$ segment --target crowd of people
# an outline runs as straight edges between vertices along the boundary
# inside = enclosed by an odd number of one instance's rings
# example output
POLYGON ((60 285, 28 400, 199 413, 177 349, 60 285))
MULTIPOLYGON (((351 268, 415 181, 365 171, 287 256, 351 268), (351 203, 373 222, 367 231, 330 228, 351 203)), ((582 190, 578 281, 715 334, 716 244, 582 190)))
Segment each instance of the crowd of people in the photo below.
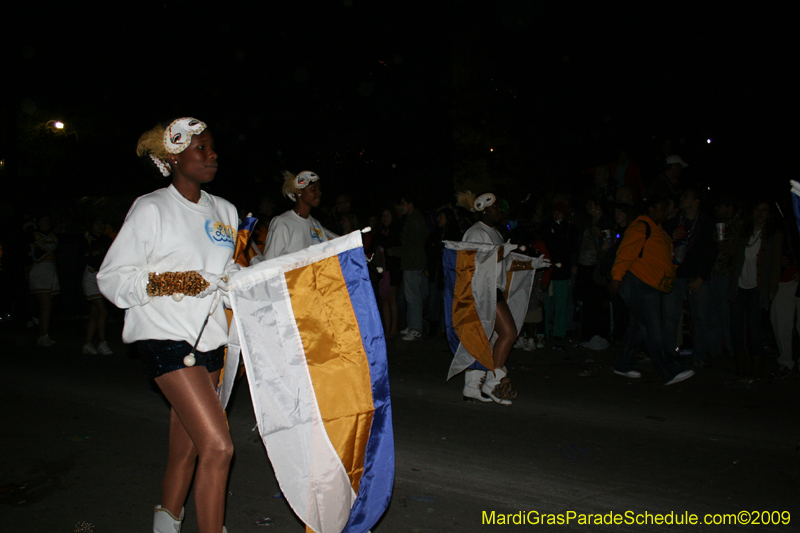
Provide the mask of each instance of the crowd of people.
MULTIPOLYGON (((531 351, 549 345, 560 350, 576 343, 595 349, 623 346, 631 315, 622 294, 609 290, 619 249, 629 228, 639 234, 654 198, 665 203, 664 221, 648 221, 647 239, 659 225, 667 234, 675 273, 671 290, 662 290, 658 303, 665 356, 691 355, 691 365, 702 368, 725 354, 735 359, 739 375, 764 376, 763 348, 771 344, 780 352, 778 375, 785 376, 793 369, 792 344, 797 276, 793 224, 787 224, 772 198, 746 202, 727 191, 712 197, 695 179, 685 179, 687 165, 679 155, 666 156, 661 171, 650 180, 643 180, 640 169, 624 150, 611 164, 595 166, 582 192, 560 193, 551 187, 513 204, 498 197, 499 219, 494 226, 505 241, 527 245, 529 254, 547 256, 553 266, 538 274, 531 300, 531 310, 513 347, 531 351)), ((274 193, 262 199, 249 256, 262 260, 279 255, 302 225, 311 225, 310 234, 317 235, 304 246, 369 225, 373 228, 364 238, 386 337, 414 341, 426 334, 444 336, 443 274, 441 260, 445 240, 459 241, 476 220, 475 214, 456 204, 455 194, 432 209, 428 197, 423 203, 409 190, 372 210, 357 207, 349 194, 335 192, 334 201, 323 205, 321 187, 312 171, 297 175, 301 182, 312 177, 314 186, 303 193, 317 195, 305 204, 316 211, 307 219, 290 209, 281 214, 274 193)), ((55 218, 45 211, 29 219, 18 234, 4 237, 3 299, 0 320, 20 319, 37 328, 36 345, 47 348, 57 341, 50 336, 51 316, 61 290, 69 289, 72 296, 61 314, 88 319, 83 354, 112 353, 104 334, 110 309, 96 285, 95 276, 117 230, 100 218, 86 218, 82 226, 64 217, 63 211, 55 218)), ((286 172, 284 189, 291 186, 296 175, 286 172)))

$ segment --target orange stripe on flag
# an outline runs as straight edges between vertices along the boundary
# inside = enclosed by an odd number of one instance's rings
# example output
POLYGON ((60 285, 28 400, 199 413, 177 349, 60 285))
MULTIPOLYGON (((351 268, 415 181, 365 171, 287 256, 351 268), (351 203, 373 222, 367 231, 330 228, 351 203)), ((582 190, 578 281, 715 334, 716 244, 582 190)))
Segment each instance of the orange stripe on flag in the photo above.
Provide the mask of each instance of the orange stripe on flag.
POLYGON ((357 493, 364 466, 365 451, 369 436, 374 409, 372 401, 369 364, 337 255, 285 273, 296 321, 301 337, 314 390, 327 433, 349 476, 353 490, 357 493), (332 324, 340 325, 335 331, 332 324))
POLYGON ((472 280, 475 269, 475 258, 476 252, 472 250, 461 250, 457 252, 456 271, 456 276, 453 299, 452 320, 459 340, 466 350, 481 364, 490 369, 494 368, 491 346, 485 332, 476 308, 472 288, 472 280))

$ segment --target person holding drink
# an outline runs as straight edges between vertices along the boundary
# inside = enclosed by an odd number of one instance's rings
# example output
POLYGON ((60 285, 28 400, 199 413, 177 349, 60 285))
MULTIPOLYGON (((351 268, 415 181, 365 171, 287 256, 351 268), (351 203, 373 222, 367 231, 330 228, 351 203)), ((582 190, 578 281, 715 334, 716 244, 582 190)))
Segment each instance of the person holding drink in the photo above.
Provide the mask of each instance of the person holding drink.
POLYGON ((665 351, 677 353, 679 349, 679 333, 684 296, 688 296, 692 323, 692 359, 695 366, 705 366, 707 362, 707 354, 710 350, 709 328, 710 302, 710 287, 708 283, 717 254, 717 246, 715 240, 715 223, 710 217, 701 212, 701 201, 704 191, 703 187, 694 186, 685 189, 680 198, 681 214, 663 225, 666 232, 672 236, 674 244, 673 256, 676 267, 676 277, 673 291, 662 298, 665 351))
POLYGON ((728 296, 729 277, 735 250, 735 237, 738 233, 742 225, 744 217, 737 198, 728 192, 717 198, 714 208, 714 212, 716 220, 716 238, 718 254, 711 272, 711 278, 708 283, 710 291, 711 309, 718 311, 710 314, 709 319, 708 346, 709 354, 712 358, 723 355, 723 345, 731 357, 733 355, 730 319, 730 308, 728 296))

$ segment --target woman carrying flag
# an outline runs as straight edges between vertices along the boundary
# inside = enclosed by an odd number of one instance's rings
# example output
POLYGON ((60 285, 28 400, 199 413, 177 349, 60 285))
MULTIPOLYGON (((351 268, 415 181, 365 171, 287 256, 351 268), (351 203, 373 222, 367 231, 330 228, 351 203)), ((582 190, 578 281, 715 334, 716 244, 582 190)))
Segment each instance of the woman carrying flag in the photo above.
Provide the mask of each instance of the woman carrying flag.
POLYGON ((233 446, 223 410, 215 390, 223 363, 223 350, 228 341, 228 326, 222 306, 216 306, 218 296, 205 298, 219 289, 228 290, 223 277, 232 267, 238 212, 230 202, 202 191, 201 186, 213 180, 219 166, 212 135, 204 122, 191 118, 181 118, 155 127, 142 135, 137 146, 137 154, 150 160, 164 177, 172 175, 171 185, 137 199, 132 206, 97 275, 100 291, 114 304, 127 310, 123 333, 123 342, 136 343, 146 373, 153 378, 171 405, 169 452, 163 484, 162 504, 155 508, 154 533, 178 532, 184 516, 183 508, 193 477, 199 533, 219 533, 223 530, 225 491, 233 446), (198 341, 198 330, 210 314, 210 319, 198 341))
MULTIPOLYGON (((494 329, 498 336, 492 348, 493 368, 485 372, 471 368, 466 370, 465 379, 464 396, 482 401, 492 400, 502 405, 510 405, 516 397, 516 392, 513 388, 507 375, 505 363, 517 336, 517 329, 512 314, 504 297, 506 278, 504 269, 498 269, 496 284, 497 299, 494 329)), ((504 245, 502 234, 492 226, 501 220, 502 212, 496 204, 496 196, 491 193, 485 193, 476 198, 470 191, 457 193, 457 205, 479 214, 479 220, 466 230, 461 242, 495 245, 504 245)))

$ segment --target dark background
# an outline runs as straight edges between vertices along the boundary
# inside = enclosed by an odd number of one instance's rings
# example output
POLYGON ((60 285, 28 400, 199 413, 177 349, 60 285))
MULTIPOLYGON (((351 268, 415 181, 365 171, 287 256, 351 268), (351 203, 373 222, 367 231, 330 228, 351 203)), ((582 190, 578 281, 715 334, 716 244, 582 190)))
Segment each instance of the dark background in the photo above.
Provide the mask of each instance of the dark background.
POLYGON ((164 185, 134 155, 138 135, 162 120, 190 114, 210 124, 220 156, 220 170, 210 190, 253 212, 265 194, 279 198, 280 170, 312 170, 322 175, 328 206, 340 192, 353 194, 357 210, 377 210, 406 189, 414 190, 430 208, 444 201, 456 187, 493 188, 511 200, 528 191, 567 189, 580 192, 595 164, 612 161, 623 145, 643 168, 645 182, 658 173, 659 146, 666 137, 689 164, 685 178, 705 182, 715 191, 733 188, 747 197, 757 191, 787 196, 787 181, 796 174, 794 151, 798 144, 795 75, 798 44, 791 8, 674 6, 667 3, 627 10, 608 5, 518 1, 429 3, 346 1, 246 4, 168 1, 83 7, 76 4, 52 8, 30 2, 4 21, 5 65, 0 156, 4 161, 0 184, 5 199, 26 210, 88 198, 122 198, 119 204, 164 185), (68 126, 58 135, 44 125, 55 118, 68 126))

